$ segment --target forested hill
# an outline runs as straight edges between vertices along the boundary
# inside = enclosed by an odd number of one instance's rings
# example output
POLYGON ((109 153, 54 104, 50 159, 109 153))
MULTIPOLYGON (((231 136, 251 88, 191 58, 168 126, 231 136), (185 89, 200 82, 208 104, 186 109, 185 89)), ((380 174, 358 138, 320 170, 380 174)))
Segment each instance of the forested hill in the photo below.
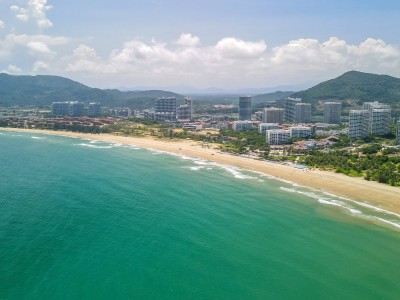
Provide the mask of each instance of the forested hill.
POLYGON ((368 101, 378 101, 390 104, 400 104, 400 79, 386 75, 379 75, 354 71, 350 71, 336 78, 321 83, 307 90, 299 92, 293 94, 292 97, 300 97, 306 102, 310 102, 314 104, 319 100, 340 99, 340 100, 349 99, 356 99, 363 102, 368 101))
POLYGON ((127 106, 132 108, 141 109, 148 108, 154 106, 154 99, 158 97, 177 97, 178 100, 182 100, 183 96, 175 93, 159 90, 122 92, 118 90, 104 90, 96 88, 91 88, 78 82, 63 77, 55 76, 45 76, 41 75, 33 76, 15 76, 2 73, 0 76, 0 106, 24 105, 47 106, 56 101, 82 101, 86 103, 93 101, 99 102, 104 106, 114 107, 121 106, 127 106))

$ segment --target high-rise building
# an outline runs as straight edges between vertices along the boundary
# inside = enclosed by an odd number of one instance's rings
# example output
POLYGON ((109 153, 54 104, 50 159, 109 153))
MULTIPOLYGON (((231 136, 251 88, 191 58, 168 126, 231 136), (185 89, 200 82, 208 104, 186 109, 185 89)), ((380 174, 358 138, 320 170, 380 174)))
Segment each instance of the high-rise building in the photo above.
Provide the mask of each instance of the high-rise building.
POLYGON ((339 102, 325 102, 324 105, 324 123, 329 124, 341 124, 341 112, 342 104, 339 102))
POLYGON ((296 104, 301 103, 301 98, 293 98, 289 97, 285 99, 284 110, 284 118, 285 122, 295 122, 295 106, 296 104))
POLYGON ((295 113, 294 122, 297 123, 310 123, 311 121, 311 104, 309 103, 297 103, 294 105, 295 109, 295 113))
POLYGON ((84 109, 84 104, 83 102, 73 101, 74 102, 69 102, 69 115, 73 117, 76 117, 83 116, 85 112, 84 109))
POLYGON ((367 110, 350 110, 349 115, 349 130, 348 135, 350 139, 362 139, 367 137, 369 132, 369 111, 367 110))
POLYGON ((238 109, 239 115, 239 120, 251 120, 252 110, 251 102, 251 98, 250 96, 246 96, 244 97, 239 97, 239 111, 238 109))
POLYGON ((176 97, 160 97, 162 98, 157 98, 155 101, 155 112, 158 113, 171 113, 176 115, 176 110, 177 106, 176 101, 176 97))
POLYGON ((369 111, 369 131, 372 135, 381 136, 385 135, 390 133, 391 117, 391 110, 390 106, 385 104, 376 101, 372 102, 364 102, 363 109, 369 111))
POLYGON ((53 102, 52 105, 52 114, 55 116, 62 116, 69 115, 69 102, 53 102))
POLYGON ((72 101, 68 102, 53 102, 52 105, 52 111, 53 115, 59 116, 63 116, 68 115, 74 117, 76 117, 83 116, 85 111, 84 110, 84 103, 82 102, 75 101, 72 101))
POLYGON ((280 124, 283 123, 284 115, 284 109, 271 107, 272 108, 266 108, 264 109, 264 113, 263 122, 266 123, 276 123, 280 124))
POLYGON ((96 102, 90 102, 88 106, 88 116, 91 117, 97 117, 101 115, 101 108, 100 103, 96 102))
POLYGON ((391 109, 372 109, 369 114, 370 120, 370 125, 369 127, 371 135, 382 136, 386 135, 390 133, 391 117, 391 109))
POLYGON ((184 104, 180 105, 177 109, 177 119, 180 120, 188 121, 192 121, 193 117, 193 103, 191 98, 188 97, 184 99, 184 104))

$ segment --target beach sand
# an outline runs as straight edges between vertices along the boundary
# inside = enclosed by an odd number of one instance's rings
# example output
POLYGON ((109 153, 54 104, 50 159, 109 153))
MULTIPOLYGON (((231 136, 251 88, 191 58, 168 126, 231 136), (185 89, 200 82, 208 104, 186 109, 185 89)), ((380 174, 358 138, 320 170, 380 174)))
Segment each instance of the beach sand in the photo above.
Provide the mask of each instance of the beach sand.
POLYGON ((232 155, 219 151, 216 144, 209 144, 210 148, 202 147, 200 143, 192 140, 178 140, 143 138, 128 137, 105 134, 89 134, 61 131, 39 130, 7 128, 0 128, 0 130, 4 130, 36 133, 58 135, 96 140, 106 142, 123 144, 164 151, 188 156, 216 162, 220 164, 232 166, 248 170, 262 173, 305 186, 319 189, 340 196, 346 197, 369 204, 396 213, 400 213, 400 188, 365 180, 361 178, 351 177, 341 174, 325 171, 305 169, 298 169, 291 166, 285 165, 239 156, 232 155))

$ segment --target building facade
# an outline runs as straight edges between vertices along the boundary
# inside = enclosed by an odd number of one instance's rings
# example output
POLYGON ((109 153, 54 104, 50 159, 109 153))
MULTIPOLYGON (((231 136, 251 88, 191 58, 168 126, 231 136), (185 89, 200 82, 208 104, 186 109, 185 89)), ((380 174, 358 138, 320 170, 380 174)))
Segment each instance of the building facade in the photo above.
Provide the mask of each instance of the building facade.
POLYGON ((386 135, 390 133, 391 117, 391 109, 371 109, 369 113, 370 120, 369 129, 371 134, 374 135, 378 136, 382 136, 386 135))
POLYGON ((294 126, 289 128, 291 138, 308 138, 312 133, 312 129, 311 127, 301 126, 294 126))
POLYGON ((301 98, 293 98, 289 97, 285 99, 284 108, 284 118, 285 122, 290 122, 288 123, 295 122, 295 105, 299 103, 301 103, 301 98))
POLYGON ((100 103, 96 102, 90 102, 88 106, 88 116, 91 117, 97 117, 101 115, 101 107, 100 103))
POLYGON ((246 120, 251 120, 252 111, 251 98, 250 96, 247 96, 243 97, 239 97, 239 111, 238 109, 239 116, 239 120, 243 121, 246 120))
POLYGON ((244 131, 251 130, 253 127, 253 123, 250 121, 235 121, 234 123, 233 121, 232 129, 236 131, 244 131))
POLYGON ((295 107, 295 113, 294 122, 297 123, 310 123, 311 121, 311 104, 309 103, 296 103, 294 107, 295 107))
POLYGON ((266 142, 271 145, 274 145, 285 144, 289 143, 291 138, 290 134, 290 130, 278 129, 274 129, 276 130, 267 130, 266 133, 266 142))
POLYGON ((53 102, 52 105, 52 114, 56 116, 65 116, 67 115, 73 117, 77 117, 82 116, 85 114, 85 110, 84 103, 82 102, 75 101, 71 101, 69 102, 53 102))
POLYGON ((264 109, 264 113, 263 122, 266 123, 275 123, 282 124, 284 119, 284 109, 280 108, 276 108, 272 107, 273 108, 266 108, 264 109))
POLYGON ((325 102, 324 105, 324 123, 327 124, 341 124, 341 116, 342 104, 339 102, 325 102))
POLYGON ((367 110, 350 110, 349 115, 349 131, 348 135, 350 139, 362 139, 367 137, 369 132, 369 111, 367 110))
POLYGON ((175 115, 175 119, 176 119, 176 115, 177 105, 176 97, 160 97, 162 98, 157 98, 155 101, 155 107, 154 109, 155 113, 167 113, 175 115))
POLYGON ((178 121, 179 120, 186 121, 192 121, 193 119, 193 103, 191 98, 185 98, 184 100, 184 104, 180 105, 177 109, 177 113, 176 111, 178 121))
POLYGON ((279 129, 279 124, 277 123, 262 123, 260 124, 259 125, 259 133, 266 134, 264 133, 268 130, 279 129))

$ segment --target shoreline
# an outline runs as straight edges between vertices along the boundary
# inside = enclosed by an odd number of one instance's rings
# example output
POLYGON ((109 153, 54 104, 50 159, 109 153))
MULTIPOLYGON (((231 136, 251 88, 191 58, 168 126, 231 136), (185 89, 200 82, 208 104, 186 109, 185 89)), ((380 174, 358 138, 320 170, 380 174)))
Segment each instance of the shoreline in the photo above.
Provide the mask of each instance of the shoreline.
POLYGON ((158 140, 147 137, 142 138, 121 136, 106 134, 93 134, 73 132, 45 130, 12 128, 0 128, 0 131, 24 132, 62 136, 96 140, 104 142, 117 143, 173 153, 215 162, 219 164, 236 167, 242 169, 262 173, 280 180, 288 181, 294 183, 307 187, 324 191, 338 196, 350 198, 361 202, 366 203, 391 212, 400 213, 400 189, 398 188, 372 181, 367 181, 361 178, 348 176, 327 171, 304 169, 299 169, 291 166, 240 156, 236 156, 222 152, 218 149, 214 148, 218 144, 208 144, 211 148, 203 148, 198 142, 191 140, 158 140))

